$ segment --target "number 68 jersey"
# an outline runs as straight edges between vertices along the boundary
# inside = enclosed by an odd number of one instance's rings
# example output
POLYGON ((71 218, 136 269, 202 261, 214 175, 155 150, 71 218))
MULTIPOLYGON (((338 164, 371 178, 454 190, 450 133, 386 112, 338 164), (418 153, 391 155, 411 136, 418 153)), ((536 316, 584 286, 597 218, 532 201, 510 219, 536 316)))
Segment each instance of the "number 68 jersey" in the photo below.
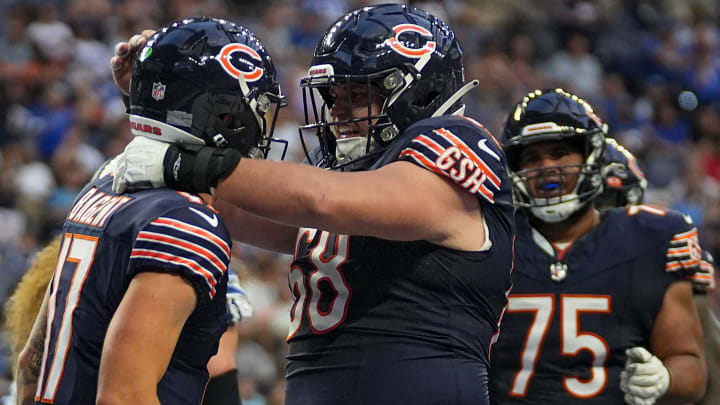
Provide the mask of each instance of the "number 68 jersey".
POLYGON ((648 347, 654 320, 660 309, 666 292, 671 283, 691 277, 700 265, 701 253, 696 230, 688 219, 675 212, 644 206, 632 206, 603 211, 600 224, 563 251, 552 245, 519 214, 518 218, 513 289, 503 318, 499 340, 492 353, 490 380, 491 404, 547 404, 551 403, 614 404, 624 403, 619 376, 626 360, 625 349, 636 346, 648 347))
POLYGON ((401 159, 448 178, 475 196, 483 213, 490 242, 484 250, 461 251, 422 241, 391 241, 368 236, 340 235, 317 229, 301 228, 297 238, 295 257, 290 269, 289 282, 294 297, 289 337, 287 404, 356 404, 383 403, 442 404, 453 398, 452 404, 488 403, 487 378, 488 354, 497 331, 500 317, 507 301, 512 261, 513 211, 510 183, 506 173, 503 153, 490 134, 474 122, 458 117, 440 117, 420 121, 409 128, 392 143, 376 163, 375 168, 401 159))

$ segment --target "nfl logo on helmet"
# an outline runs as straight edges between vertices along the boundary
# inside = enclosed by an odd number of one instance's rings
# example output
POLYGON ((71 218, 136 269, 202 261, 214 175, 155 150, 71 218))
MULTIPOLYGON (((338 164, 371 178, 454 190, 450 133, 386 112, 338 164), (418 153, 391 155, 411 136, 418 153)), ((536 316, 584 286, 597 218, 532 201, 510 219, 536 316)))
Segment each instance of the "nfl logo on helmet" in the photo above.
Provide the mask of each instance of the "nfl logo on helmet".
POLYGON ((164 99, 165 95, 165 90, 166 86, 160 82, 153 83, 153 84, 151 97, 157 101, 164 99))

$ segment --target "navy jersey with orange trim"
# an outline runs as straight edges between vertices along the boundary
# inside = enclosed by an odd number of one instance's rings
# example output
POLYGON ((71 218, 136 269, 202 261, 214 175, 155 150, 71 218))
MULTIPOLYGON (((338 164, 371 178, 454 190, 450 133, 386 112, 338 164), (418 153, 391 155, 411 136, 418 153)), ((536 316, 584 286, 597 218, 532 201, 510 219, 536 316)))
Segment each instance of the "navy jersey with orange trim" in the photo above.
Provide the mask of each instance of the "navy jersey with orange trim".
POLYGON ((602 213, 600 224, 563 251, 552 245, 538 232, 529 225, 524 214, 518 214, 513 288, 501 326, 500 338, 493 351, 491 366, 491 402, 495 404, 538 404, 545 403, 620 404, 625 402, 618 381, 626 359, 624 349, 636 346, 650 347, 650 337, 654 320, 660 309, 666 292, 671 283, 689 278, 698 268, 701 261, 696 229, 689 220, 678 213, 645 206, 632 206, 628 208, 615 208, 602 213))
POLYGON ((157 389, 161 404, 200 404, 208 376, 206 365, 210 357, 216 353, 219 339, 227 324, 225 300, 231 243, 229 235, 217 213, 197 196, 161 189, 119 195, 111 192, 112 177, 107 176, 89 183, 79 194, 64 224, 64 238, 59 254, 58 266, 51 282, 51 293, 48 305, 48 329, 35 402, 63 405, 95 404, 99 366, 107 328, 133 277, 142 271, 165 272, 181 276, 196 289, 198 304, 183 328, 168 368, 157 389))
POLYGON ((511 190, 503 152, 489 133, 478 124, 461 117, 441 117, 421 121, 412 126, 390 145, 373 168, 378 168, 401 159, 448 178, 476 197, 484 216, 491 245, 484 250, 471 252, 449 249, 424 241, 401 242, 361 236, 338 235, 315 229, 300 228, 295 257, 290 269, 289 282, 294 296, 289 337, 287 404, 346 404, 391 403, 438 404, 487 403, 487 376, 488 358, 509 289, 514 228, 511 190))

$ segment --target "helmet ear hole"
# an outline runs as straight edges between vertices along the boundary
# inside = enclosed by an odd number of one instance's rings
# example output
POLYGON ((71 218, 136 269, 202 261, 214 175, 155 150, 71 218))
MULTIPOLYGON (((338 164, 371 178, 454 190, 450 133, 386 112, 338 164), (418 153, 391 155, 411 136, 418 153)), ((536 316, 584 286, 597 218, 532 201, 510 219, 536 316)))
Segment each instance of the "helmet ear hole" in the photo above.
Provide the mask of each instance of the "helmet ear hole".
POLYGON ((206 131, 206 135, 215 142, 215 147, 228 147, 238 149, 242 154, 247 154, 252 147, 256 146, 262 137, 261 130, 257 120, 251 112, 246 110, 240 112, 220 114, 212 119, 212 123, 206 131))
POLYGON ((436 100, 440 93, 436 91, 432 91, 425 94, 419 99, 414 100, 411 104, 415 106, 422 109, 426 109, 436 100))

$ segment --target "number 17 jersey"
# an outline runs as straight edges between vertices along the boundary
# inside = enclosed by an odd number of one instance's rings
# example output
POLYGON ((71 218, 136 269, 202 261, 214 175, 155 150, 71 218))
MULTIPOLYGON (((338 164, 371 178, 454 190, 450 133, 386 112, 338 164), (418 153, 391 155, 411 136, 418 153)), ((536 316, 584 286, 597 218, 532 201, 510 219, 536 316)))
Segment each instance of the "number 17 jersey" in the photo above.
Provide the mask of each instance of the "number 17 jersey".
MULTIPOLYGON (((64 236, 55 273, 51 282, 47 313, 48 318, 44 351, 35 400, 38 404, 83 405, 95 404, 99 370, 105 337, 108 327, 134 276, 145 271, 167 273, 181 277, 196 290, 197 304, 183 327, 167 369, 157 387, 158 398, 162 404, 195 405, 200 403, 208 379, 207 362, 217 350, 219 339, 227 324, 225 303, 231 243, 228 232, 215 212, 197 196, 165 189, 150 190, 125 194, 112 193, 112 177, 107 176, 92 182, 82 190, 73 205, 64 225, 64 236)), ((157 284, 158 290, 167 287, 157 284)))

